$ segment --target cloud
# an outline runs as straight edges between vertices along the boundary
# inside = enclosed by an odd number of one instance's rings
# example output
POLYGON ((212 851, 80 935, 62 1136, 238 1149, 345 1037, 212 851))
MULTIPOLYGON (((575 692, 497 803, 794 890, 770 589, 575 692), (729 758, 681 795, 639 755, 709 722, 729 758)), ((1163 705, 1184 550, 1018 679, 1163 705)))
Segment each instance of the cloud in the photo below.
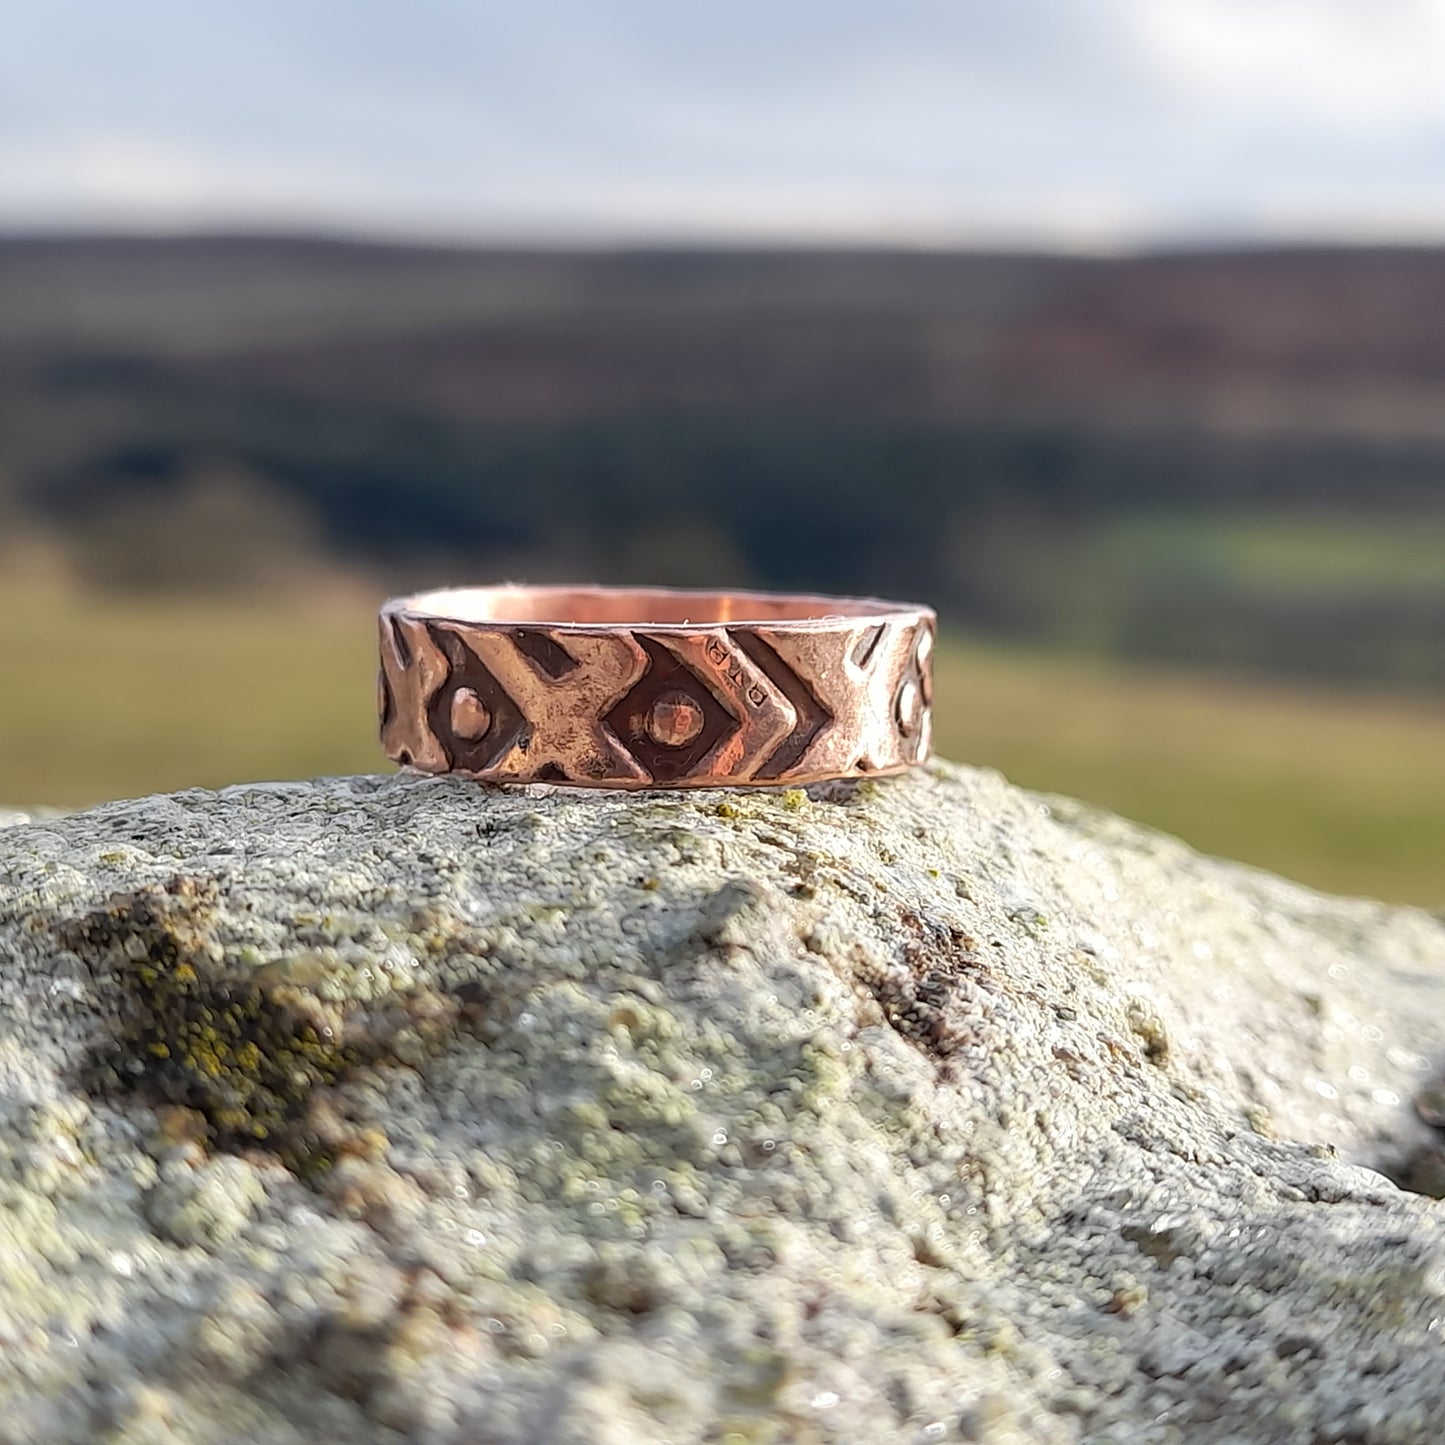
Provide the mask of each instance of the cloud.
POLYGON ((1350 139, 1382 134, 1407 136, 1414 130, 1445 125, 1445 3, 1434 0, 1262 0, 1152 0, 1135 8, 1135 31, 1155 66, 1183 96, 1210 108, 1241 107, 1247 117, 1295 127, 1319 127, 1350 139))
POLYGON ((414 0, 406 7, 337 0, 139 0, 123 8, 50 0, 11 17, 0 63, 0 224, 113 226, 300 225, 464 236, 673 237, 1007 241, 1100 245, 1161 237, 1306 233, 1445 236, 1445 0, 898 0, 732 0, 725 6, 685 0, 530 0, 414 0))

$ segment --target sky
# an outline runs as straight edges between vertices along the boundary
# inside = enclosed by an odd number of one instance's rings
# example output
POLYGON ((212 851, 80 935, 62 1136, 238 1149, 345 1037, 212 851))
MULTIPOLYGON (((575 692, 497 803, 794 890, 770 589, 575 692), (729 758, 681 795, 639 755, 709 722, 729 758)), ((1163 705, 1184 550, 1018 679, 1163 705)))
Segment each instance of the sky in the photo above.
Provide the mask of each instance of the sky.
POLYGON ((1147 242, 1286 239, 1445 241, 1445 0, 507 0, 0 0, 0 229, 321 230, 466 240, 855 242, 1112 247, 1147 242))

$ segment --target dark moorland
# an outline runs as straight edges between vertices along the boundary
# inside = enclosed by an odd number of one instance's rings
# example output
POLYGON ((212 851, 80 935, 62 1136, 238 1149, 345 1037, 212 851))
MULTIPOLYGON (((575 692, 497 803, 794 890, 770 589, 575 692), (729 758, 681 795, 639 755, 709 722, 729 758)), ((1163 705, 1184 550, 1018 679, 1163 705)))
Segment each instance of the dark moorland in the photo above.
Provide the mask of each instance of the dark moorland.
POLYGON ((1072 650, 1420 689, 1445 685, 1445 251, 1262 251, 1091 259, 944 253, 480 252, 279 239, 11 240, 0 245, 0 527, 41 526, 64 539, 86 581, 137 590, 241 589, 316 555, 399 582, 415 577, 513 575, 744 582, 927 597, 971 629, 1072 650))

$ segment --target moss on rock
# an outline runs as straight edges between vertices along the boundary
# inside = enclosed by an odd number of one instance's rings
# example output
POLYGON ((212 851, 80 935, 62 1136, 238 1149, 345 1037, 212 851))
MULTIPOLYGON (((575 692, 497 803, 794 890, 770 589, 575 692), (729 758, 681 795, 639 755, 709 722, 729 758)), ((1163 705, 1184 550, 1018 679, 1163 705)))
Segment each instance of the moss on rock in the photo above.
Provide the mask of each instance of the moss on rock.
POLYGON ((312 1176, 342 1153, 366 1147, 324 1107, 324 1092, 376 1067, 420 1062, 453 1038, 461 1005, 457 999, 423 988, 400 991, 381 1001, 347 999, 342 975, 313 952, 262 966, 223 949, 213 927, 217 884, 181 877, 125 895, 62 929, 62 940, 116 990, 115 1030, 94 1050, 89 1083, 104 1093, 135 1095, 156 1105, 179 1106, 203 1121, 204 1144, 222 1151, 266 1150, 303 1176, 312 1176))

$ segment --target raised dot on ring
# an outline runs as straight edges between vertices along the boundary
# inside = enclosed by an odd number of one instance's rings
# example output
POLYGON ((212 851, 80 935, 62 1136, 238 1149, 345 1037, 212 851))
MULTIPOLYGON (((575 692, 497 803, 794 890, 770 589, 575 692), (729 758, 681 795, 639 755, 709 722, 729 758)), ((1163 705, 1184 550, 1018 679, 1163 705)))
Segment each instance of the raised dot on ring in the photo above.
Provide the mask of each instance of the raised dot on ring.
POLYGON ((476 742, 486 735, 492 725, 492 715, 480 696, 471 688, 459 687, 453 695, 450 710, 450 726, 455 737, 465 742, 476 742))
POLYGON ((695 740, 702 730, 704 722, 703 711, 695 700, 682 691, 674 690, 661 694, 653 703, 646 718, 645 727, 650 738, 659 745, 671 748, 680 748, 695 740))

